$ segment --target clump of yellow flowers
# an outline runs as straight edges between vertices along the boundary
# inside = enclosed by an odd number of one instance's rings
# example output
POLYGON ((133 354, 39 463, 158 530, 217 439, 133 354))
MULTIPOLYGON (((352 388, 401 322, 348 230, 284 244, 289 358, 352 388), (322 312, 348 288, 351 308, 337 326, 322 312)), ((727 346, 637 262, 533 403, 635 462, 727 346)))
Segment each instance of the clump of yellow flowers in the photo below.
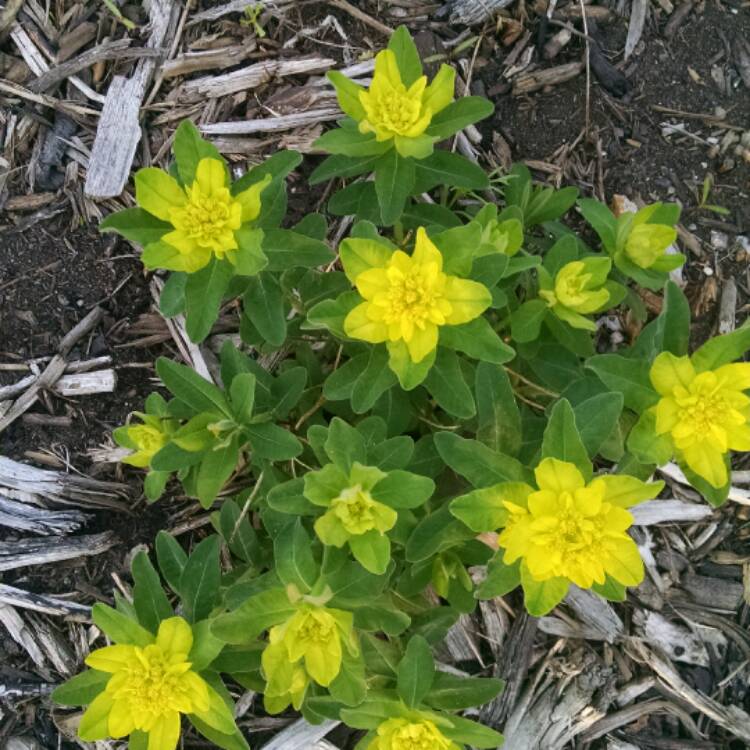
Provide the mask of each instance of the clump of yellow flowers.
POLYGON ((356 657, 359 653, 359 646, 353 628, 353 619, 351 613, 302 601, 298 605, 294 614, 284 622, 271 628, 268 635, 269 641, 262 655, 262 667, 267 683, 264 695, 266 709, 271 713, 277 713, 283 710, 290 704, 299 709, 310 681, 327 688, 340 673, 345 653, 356 657))
POLYGON ((86 659, 86 664, 93 669, 111 675, 104 689, 90 704, 81 719, 79 735, 82 740, 91 742, 108 738, 121 738, 138 731, 148 735, 147 750, 175 750, 180 736, 180 714, 192 714, 223 735, 235 732, 234 719, 222 699, 199 674, 192 670, 188 658, 193 642, 192 630, 186 621, 179 617, 173 617, 162 621, 153 643, 144 646, 119 644, 95 650, 86 659))
POLYGON ((450 66, 442 65, 434 80, 428 85, 427 77, 421 74, 421 66, 418 57, 408 72, 399 69, 397 56, 392 49, 385 49, 378 53, 375 60, 375 72, 369 89, 361 87, 340 73, 331 71, 328 75, 336 90, 339 103, 343 111, 358 123, 359 132, 363 134, 373 133, 378 142, 391 141, 401 156, 423 158, 432 152, 433 145, 439 138, 427 132, 434 116, 445 109, 454 100, 455 72, 450 66))
POLYGON ((416 720, 411 720, 404 718, 392 718, 382 723, 376 730, 377 736, 369 742, 364 750, 460 750, 460 746, 445 737, 435 724, 428 719, 416 720))
POLYGON ((750 399, 744 391, 750 389, 750 363, 731 363, 712 369, 699 371, 688 356, 677 357, 667 351, 657 356, 650 370, 650 380, 660 398, 653 410, 656 420, 655 430, 658 435, 669 436, 676 454, 693 472, 717 489, 728 483, 727 456, 731 450, 750 451, 750 399))
POLYGON ((424 228, 417 229, 415 247, 412 255, 369 240, 347 240, 342 247, 342 261, 348 277, 354 284, 362 299, 348 314, 343 325, 347 336, 374 344, 387 343, 392 356, 401 348, 405 349, 411 362, 420 363, 437 349, 440 327, 460 325, 477 318, 490 306, 492 299, 486 287, 477 282, 447 274, 443 270, 443 255, 429 238, 424 228))
POLYGON ((236 195, 231 194, 227 169, 220 159, 205 157, 198 162, 192 184, 183 187, 168 172, 152 167, 141 169, 135 176, 136 201, 141 208, 172 227, 159 241, 146 246, 142 256, 143 263, 148 267, 193 273, 205 267, 214 256, 219 259, 227 258, 233 265, 237 265, 238 255, 243 249, 238 241, 237 233, 243 226, 251 224, 261 213, 261 194, 271 180, 270 175, 236 195))

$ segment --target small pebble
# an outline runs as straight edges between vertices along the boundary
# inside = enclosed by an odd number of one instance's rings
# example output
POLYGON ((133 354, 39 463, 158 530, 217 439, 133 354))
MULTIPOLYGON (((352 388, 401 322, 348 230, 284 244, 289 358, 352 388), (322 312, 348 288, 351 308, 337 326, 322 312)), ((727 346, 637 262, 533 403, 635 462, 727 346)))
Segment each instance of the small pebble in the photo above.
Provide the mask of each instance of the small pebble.
POLYGON ((727 117, 727 112, 723 107, 717 106, 714 111, 714 114, 717 119, 723 120, 727 117))
POLYGON ((714 270, 709 266, 704 266, 703 271, 706 276, 709 277, 713 276, 714 272, 714 270))
POLYGON ((726 233, 716 230, 711 230, 710 235, 710 244, 713 249, 718 250, 723 250, 727 249, 729 241, 728 235, 726 233))

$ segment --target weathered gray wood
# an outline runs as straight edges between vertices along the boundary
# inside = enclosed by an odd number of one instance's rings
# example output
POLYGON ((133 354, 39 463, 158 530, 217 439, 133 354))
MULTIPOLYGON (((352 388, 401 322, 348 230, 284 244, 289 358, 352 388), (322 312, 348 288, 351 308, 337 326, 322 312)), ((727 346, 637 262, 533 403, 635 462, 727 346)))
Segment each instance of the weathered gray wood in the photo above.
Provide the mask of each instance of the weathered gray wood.
POLYGON ((625 48, 624 57, 626 61, 632 54, 642 36, 644 27, 647 17, 649 6, 648 0, 632 0, 631 14, 625 48))
POLYGON ((90 621, 90 607, 57 597, 40 594, 36 594, 4 584, 0 584, 0 604, 5 604, 24 609, 28 609, 48 615, 62 616, 68 619, 83 622, 90 621))
POLYGON ((337 726, 339 722, 327 720, 320 725, 312 726, 301 718, 281 732, 269 742, 263 746, 262 750, 315 750, 318 742, 337 726))
POLYGON ((599 632, 605 640, 611 643, 624 634, 624 626, 622 621, 609 603, 589 590, 584 590, 572 585, 564 601, 584 624, 599 632))
POLYGON ((644 502, 630 508, 629 510, 633 516, 635 525, 648 526, 666 522, 677 523, 690 523, 708 518, 714 514, 714 510, 706 504, 702 505, 675 499, 659 499, 644 502))
POLYGON ((79 511, 53 511, 36 508, 30 505, 7 499, 0 492, 0 525, 22 531, 27 531, 42 535, 55 535, 71 533, 77 530, 91 517, 79 511))
POLYGON ((333 121, 342 118, 341 110, 337 107, 328 107, 289 115, 251 120, 222 122, 209 124, 200 126, 203 133, 207 135, 246 135, 256 133, 278 132, 283 131, 327 121, 333 121))
MULTIPOLYGON (((248 0, 230 0, 230 2, 192 15, 188 25, 192 25, 205 21, 212 21, 232 13, 242 13, 248 6, 248 0)), ((260 0, 260 4, 266 6, 270 12, 277 14, 285 8, 293 4, 298 0, 275 0, 272 2, 266 2, 266 0, 260 0)))
MULTIPOLYGON (((85 186, 85 194, 94 200, 119 196, 128 179, 138 143, 141 137, 139 118, 141 104, 148 84, 155 70, 157 62, 154 58, 142 59, 131 78, 127 79, 121 76, 115 76, 110 84, 100 119, 91 153, 85 186)), ((169 24, 176 0, 152 0, 150 8, 151 34, 146 46, 152 50, 167 46, 175 27, 169 24)))
POLYGON ((482 23, 503 9, 513 4, 514 0, 451 0, 447 5, 450 15, 449 19, 451 23, 458 23, 468 25, 473 25, 482 23))
POLYGON ((335 66, 335 59, 315 56, 303 58, 267 60, 253 64, 235 71, 216 76, 208 76, 189 81, 183 84, 173 97, 179 101, 196 101, 207 98, 216 98, 254 89, 273 80, 289 76, 324 72, 335 66))
POLYGON ((52 546, 47 539, 27 539, 11 542, 4 542, 0 550, 0 571, 8 570, 35 565, 44 565, 59 561, 100 554, 119 542, 112 532, 104 532, 99 534, 62 538, 52 546))

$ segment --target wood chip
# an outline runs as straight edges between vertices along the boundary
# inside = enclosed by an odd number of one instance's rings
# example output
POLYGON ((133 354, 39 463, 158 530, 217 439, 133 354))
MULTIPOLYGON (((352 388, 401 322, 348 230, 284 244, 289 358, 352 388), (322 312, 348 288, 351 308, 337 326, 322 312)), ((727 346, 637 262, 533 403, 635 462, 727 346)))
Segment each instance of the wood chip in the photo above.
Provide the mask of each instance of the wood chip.
POLYGON ((271 741, 262 746, 262 750, 315 750, 316 743, 322 739, 340 723, 329 719, 318 725, 312 726, 302 719, 299 719, 274 737, 271 741))
POLYGON ((30 566, 43 565, 76 558, 101 554, 119 542, 111 531, 98 534, 58 539, 54 545, 50 545, 48 540, 28 539, 4 542, 0 550, 0 571, 8 570, 30 566))

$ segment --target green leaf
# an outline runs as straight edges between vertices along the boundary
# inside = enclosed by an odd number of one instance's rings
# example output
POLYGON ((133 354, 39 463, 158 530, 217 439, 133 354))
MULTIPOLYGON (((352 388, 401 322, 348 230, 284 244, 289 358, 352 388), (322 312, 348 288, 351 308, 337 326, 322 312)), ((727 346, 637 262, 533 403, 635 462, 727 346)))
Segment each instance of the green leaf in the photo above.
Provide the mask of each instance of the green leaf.
POLYGON ((657 435, 655 430, 656 426, 656 419, 652 410, 647 410, 640 417, 628 434, 627 443, 628 450, 640 463, 662 465, 670 461, 674 453, 674 446, 669 434, 657 435))
POLYGON ((314 586, 319 574, 319 567, 312 556, 311 541, 300 519, 296 519, 293 523, 287 524, 274 539, 274 558, 276 566, 276 572, 284 585, 294 584, 304 593, 309 592, 314 586))
POLYGON ((185 308, 185 289, 188 276, 186 273, 178 272, 173 272, 168 277, 161 292, 159 302, 159 307, 160 311, 166 318, 170 318, 183 312, 185 308))
POLYGON ((370 181, 359 181, 351 184, 333 194, 328 203, 328 210, 330 214, 337 216, 355 216, 360 220, 369 221, 375 224, 381 224, 382 220, 374 182, 370 181))
POLYGON ((162 236, 173 229, 172 225, 157 218, 140 207, 133 207, 111 214, 100 222, 99 227, 100 232, 115 232, 126 239, 143 247, 160 240, 162 236))
POLYGON ((297 438, 293 434, 279 426, 271 423, 257 423, 259 424, 248 425, 243 428, 245 433, 251 444, 253 458, 260 458, 275 461, 282 461, 294 458, 302 453, 302 446, 297 438))
POLYGON ((375 167, 375 188, 383 224, 388 227, 392 225, 400 218, 415 181, 415 169, 413 160, 401 157, 395 148, 381 156, 375 167))
POLYGON ((325 300, 316 304, 308 311, 307 322, 303 327, 312 329, 321 328, 326 328, 339 338, 347 338, 344 329, 344 321, 349 312, 362 301, 361 297, 354 291, 344 293, 332 300, 325 300))
POLYGON ((732 332, 712 338, 695 351, 691 358, 692 363, 698 372, 715 369, 723 365, 731 363, 741 358, 750 348, 750 319, 739 328, 732 332))
POLYGON ((544 581, 538 581, 532 577, 525 564, 522 564, 520 570, 521 582, 524 592, 524 602, 527 610, 532 616, 539 617, 547 614, 562 601, 568 591, 570 585, 567 579, 561 578, 551 578, 544 581))
POLYGON ((446 207, 438 204, 430 203, 416 203, 412 202, 407 205, 401 218, 401 221, 405 229, 415 229, 421 226, 436 226, 442 228, 458 227, 462 225, 461 219, 452 211, 446 207))
POLYGON ((344 649, 340 672, 329 686, 330 695, 344 705, 356 706, 362 703, 367 693, 367 684, 364 664, 360 657, 351 657, 348 652, 344 649))
POLYGON ((263 337, 271 346, 278 347, 284 343, 286 336, 286 317, 283 296, 277 279, 270 273, 262 273, 249 279, 246 291, 243 297, 244 311, 263 337))
POLYGON ((452 415, 461 419, 468 419, 476 414, 476 407, 473 396, 464 378, 457 355, 452 350, 440 347, 437 352, 434 364, 425 379, 424 384, 436 400, 439 406, 452 415))
POLYGON ((351 391, 351 401, 354 412, 358 414, 363 414, 371 409, 383 393, 397 383, 397 378, 390 368, 388 355, 385 347, 372 347, 367 365, 355 381, 351 391))
POLYGON ((416 47, 407 27, 403 25, 398 27, 389 39, 388 48, 394 53, 403 84, 408 88, 422 76, 422 64, 416 47))
POLYGON ((602 393, 584 401, 574 407, 575 421, 578 428, 581 440, 589 456, 593 459, 616 427, 623 409, 623 399, 620 393, 602 393))
POLYGON ((461 677, 445 672, 440 671, 435 674, 435 679, 429 692, 424 698, 424 702, 434 708, 447 711, 459 711, 486 704, 502 692, 504 685, 502 680, 493 678, 461 677))
POLYGON ((614 215, 606 205, 595 199, 582 199, 578 201, 578 206, 583 216, 596 232, 600 239, 605 250, 610 254, 614 254, 616 250, 617 220, 614 215))
POLYGON ((704 479, 693 472, 684 463, 680 463, 680 467, 691 485, 714 507, 720 507, 726 502, 731 488, 731 477, 730 454, 724 454, 724 461, 726 466, 728 479, 726 484, 720 488, 716 488, 704 479))
POLYGON ((525 226, 529 227, 561 218, 575 203, 579 193, 578 188, 568 187, 558 190, 548 188, 536 190, 525 212, 525 226))
POLYGON ((391 558, 391 545, 388 537, 373 529, 363 534, 352 536, 349 540, 349 546, 353 556, 368 572, 378 575, 385 573, 391 558))
POLYGON ((435 436, 435 444, 444 462, 457 473, 464 477, 476 488, 486 487, 508 481, 526 481, 530 478, 529 471, 516 459, 493 450, 475 440, 467 439, 448 432, 437 432, 435 436))
POLYGON ((180 591, 187 618, 192 623, 208 618, 218 598, 221 575, 219 560, 219 538, 214 535, 203 540, 197 545, 188 559, 180 579, 180 591))
POLYGON ((209 450, 205 453, 199 466, 196 481, 196 494, 203 508, 209 508, 233 473, 237 465, 239 457, 238 439, 234 435, 227 443, 209 450))
POLYGON ((224 643, 213 635, 211 631, 211 620, 203 620, 194 624, 192 628, 193 638, 193 644, 187 659, 191 664, 192 670, 199 672, 205 669, 213 662, 223 649, 224 643))
POLYGON ((368 366, 371 357, 367 352, 354 357, 346 362, 331 373, 326 380, 323 387, 323 396, 329 401, 350 400, 355 385, 358 379, 368 366))
POLYGON ((372 491, 372 497, 377 501, 385 504, 393 508, 400 509, 404 508, 413 509, 420 507, 431 497, 435 490, 435 484, 430 478, 402 470, 392 470, 376 484, 372 491))
POLYGON ((162 575, 176 595, 180 593, 180 581, 188 556, 175 538, 165 531, 161 530, 156 536, 155 545, 157 560, 162 575))
POLYGON ((266 233, 260 228, 242 227, 235 232, 235 236, 238 246, 235 256, 234 274, 239 277, 253 277, 268 265, 268 259, 263 250, 263 241, 266 233))
POLYGON ((280 150, 251 169, 241 178, 233 183, 231 189, 232 195, 237 195, 259 182, 269 175, 276 181, 283 184, 282 180, 302 162, 302 155, 294 150, 280 150))
POLYGON ((373 465, 386 472, 406 467, 410 461, 414 452, 414 440, 410 437, 405 435, 401 435, 389 439, 371 448, 368 448, 368 464, 373 465))
POLYGON ((223 158, 215 146, 202 138, 197 128, 191 121, 186 119, 182 121, 175 132, 173 144, 173 151, 181 183, 186 186, 190 186, 194 182, 198 163, 204 158, 211 158, 225 163, 223 158))
POLYGON ((232 380, 230 388, 230 397, 233 414, 238 423, 243 424, 249 423, 252 417, 254 405, 256 382, 256 377, 251 373, 239 373, 232 380))
POLYGON ((473 358, 481 361, 502 364, 511 360, 516 356, 513 349, 502 341, 498 334, 494 331, 485 317, 479 317, 465 324, 454 326, 445 326, 440 328, 440 345, 462 352, 473 358))
POLYGON ((380 157, 381 153, 356 157, 336 154, 327 157, 312 173, 308 182, 313 186, 337 177, 346 179, 372 172, 376 163, 380 157))
POLYGON ((283 372, 272 384, 271 395, 275 403, 274 414, 279 420, 286 419, 289 413, 298 403, 304 392, 307 383, 308 373, 304 367, 294 367, 283 372))
POLYGON ((625 586, 609 576, 607 576, 604 584, 593 583, 592 590, 607 600, 617 602, 624 602, 627 598, 627 590, 625 586))
POLYGON ((327 153, 349 157, 359 157, 381 155, 392 148, 392 141, 377 141, 374 135, 370 133, 364 134, 357 129, 343 128, 337 128, 324 133, 314 143, 315 148, 327 153))
POLYGON ((219 518, 219 527, 222 536, 233 555, 246 562, 262 563, 262 555, 257 533, 248 519, 246 511, 247 503, 243 511, 235 500, 225 500, 221 507, 219 518))
POLYGON ((211 628, 212 633, 219 639, 230 644, 241 644, 252 643, 265 630, 286 620, 294 614, 296 608, 290 602, 285 590, 281 588, 275 588, 266 590, 249 598, 238 608, 230 613, 221 615, 214 619, 211 628))
POLYGON ((233 267, 227 261, 212 258, 211 262, 201 270, 188 275, 185 287, 186 319, 186 329, 191 341, 198 343, 204 340, 209 333, 218 316, 221 304, 234 273, 233 267))
POLYGON ((418 562, 425 560, 442 551, 455 546, 473 537, 473 532, 466 526, 451 515, 448 506, 443 506, 438 510, 425 517, 415 528, 408 540, 406 547, 406 559, 410 562, 418 562))
POLYGON ((387 347, 389 354, 389 366, 396 375, 402 388, 406 391, 410 391, 423 383, 435 361, 436 351, 435 349, 417 364, 412 361, 406 345, 403 341, 387 342, 387 347))
POLYGON ((605 354, 592 356, 586 363, 586 367, 591 370, 612 390, 622 394, 625 406, 640 414, 658 401, 659 397, 651 385, 649 377, 649 366, 646 361, 629 359, 616 354, 605 354))
POLYGON ((521 416, 508 375, 502 366, 480 361, 476 371, 475 383, 478 417, 476 439, 483 443, 493 450, 515 456, 520 451, 522 435, 521 416))
POLYGON ((160 356, 156 363, 157 373, 164 384, 171 393, 196 411, 219 412, 231 418, 231 411, 224 395, 221 390, 204 378, 191 368, 167 359, 160 356))
POLYGON ((437 150, 429 157, 415 161, 416 179, 412 192, 417 195, 424 193, 437 186, 446 185, 467 190, 483 190, 489 186, 489 180, 485 171, 475 163, 461 155, 450 151, 437 150))
POLYGON ((521 582, 520 561, 508 565, 503 561, 504 551, 499 549, 488 563, 486 576, 477 589, 476 596, 482 600, 487 600, 504 595, 517 588, 521 582))
POLYGON ((190 452, 182 449, 174 443, 169 443, 159 450, 151 460, 151 468, 159 472, 170 472, 183 470, 200 463, 202 456, 202 452, 190 452))
MULTIPOLYGON (((665 285, 662 311, 658 317, 657 338, 657 345, 660 351, 667 351, 677 356, 687 355, 690 335, 690 323, 691 317, 689 304, 683 292, 673 281, 669 280, 665 285)), ((747 340, 750 346, 750 335, 747 340)))
POLYGON ((511 335, 513 340, 519 343, 527 343, 535 340, 539 335, 542 323, 547 315, 548 307, 547 303, 543 300, 539 299, 532 299, 524 303, 516 310, 512 313, 511 320, 511 335))
POLYGON ((542 458, 555 458, 559 460, 575 464, 583 474, 588 481, 593 473, 593 468, 580 434, 576 425, 575 414, 568 400, 561 397, 555 404, 551 411, 548 423, 544 433, 542 448, 542 458))
POLYGON ((398 667, 397 678, 397 688, 399 696, 409 708, 414 708, 419 705, 430 690, 435 679, 435 665, 430 646, 423 637, 416 635, 410 639, 403 657, 398 667))
POLYGON ((334 255, 326 243, 289 229, 269 229, 264 231, 263 244, 263 250, 268 258, 268 271, 281 271, 291 268, 300 267, 311 268, 329 263, 334 259, 334 255))
POLYGON ((92 618, 97 627, 113 641, 118 644, 133 645, 144 647, 154 642, 154 636, 142 626, 130 618, 105 604, 98 602, 92 606, 92 618))
POLYGON ((92 702, 104 689, 112 674, 90 669, 76 675, 54 689, 51 695, 52 700, 59 705, 70 706, 84 706, 92 702))
POLYGON ((469 745, 475 748, 490 749, 500 748, 504 741, 503 735, 496 731, 479 723, 451 714, 450 719, 453 728, 440 728, 447 737, 455 742, 469 745))
POLYGON ((133 559, 131 569, 135 585, 133 591, 133 603, 140 623, 153 633, 157 632, 160 622, 173 616, 173 610, 162 587, 160 578, 145 552, 139 551, 133 559))
POLYGON ((442 139, 450 137, 467 126, 490 116, 494 111, 494 105, 487 99, 477 96, 468 96, 457 99, 435 115, 426 131, 428 135, 442 139))
POLYGON ((504 503, 507 496, 502 492, 507 483, 502 483, 498 485, 476 490, 469 493, 455 498, 450 504, 450 512, 473 531, 479 533, 495 531, 505 525, 508 514, 504 503))
POLYGON ((325 448, 326 453, 334 464, 348 475, 352 468, 355 461, 366 466, 367 454, 364 438, 355 428, 349 425, 342 419, 336 417, 330 422, 325 448))

